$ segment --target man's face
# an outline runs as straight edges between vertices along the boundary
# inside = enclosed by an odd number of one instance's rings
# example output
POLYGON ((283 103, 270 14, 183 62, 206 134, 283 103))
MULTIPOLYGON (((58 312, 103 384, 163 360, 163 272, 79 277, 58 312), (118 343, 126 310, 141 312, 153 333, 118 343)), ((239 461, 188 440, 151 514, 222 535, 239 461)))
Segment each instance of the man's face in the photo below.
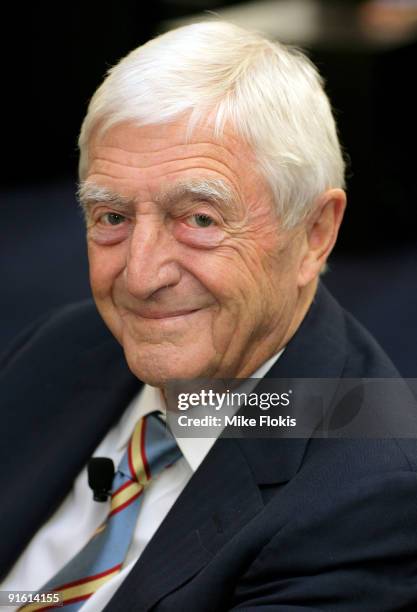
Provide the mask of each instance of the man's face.
POLYGON ((93 137, 89 150, 89 162, 84 191, 88 212, 88 245, 92 291, 98 308, 105 322, 123 347, 129 367, 139 379, 160 387, 169 379, 204 377, 247 377, 285 344, 294 332, 300 321, 297 275, 300 264, 299 235, 294 231, 284 231, 275 213, 271 194, 258 169, 249 147, 227 130, 221 142, 214 140, 210 127, 202 126, 196 128, 191 143, 185 143, 185 120, 167 125, 138 127, 124 124, 113 127, 100 139, 93 137))

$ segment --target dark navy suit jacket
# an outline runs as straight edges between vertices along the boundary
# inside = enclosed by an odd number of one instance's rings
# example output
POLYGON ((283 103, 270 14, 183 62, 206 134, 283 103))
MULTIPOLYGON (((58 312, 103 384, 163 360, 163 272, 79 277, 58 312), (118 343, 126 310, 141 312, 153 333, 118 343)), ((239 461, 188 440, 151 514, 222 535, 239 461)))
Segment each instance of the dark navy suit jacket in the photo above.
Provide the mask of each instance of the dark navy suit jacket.
MULTIPOLYGON (((304 610, 359 611, 417 610, 417 442, 411 439, 348 440, 344 439, 218 439, 119 590, 105 609, 111 612, 169 611, 218 612, 223 610, 296 612, 304 610)), ((0 388, 3 430, 0 447, 1 494, 0 517, 0 574, 6 574, 27 543, 69 492, 72 483, 110 427, 114 424, 141 384, 128 370, 120 347, 105 328, 92 303, 86 302, 63 309, 25 332, 4 357, 0 388)), ((282 356, 269 373, 269 377, 353 378, 398 377, 394 367, 370 335, 320 287, 310 311, 282 356)))

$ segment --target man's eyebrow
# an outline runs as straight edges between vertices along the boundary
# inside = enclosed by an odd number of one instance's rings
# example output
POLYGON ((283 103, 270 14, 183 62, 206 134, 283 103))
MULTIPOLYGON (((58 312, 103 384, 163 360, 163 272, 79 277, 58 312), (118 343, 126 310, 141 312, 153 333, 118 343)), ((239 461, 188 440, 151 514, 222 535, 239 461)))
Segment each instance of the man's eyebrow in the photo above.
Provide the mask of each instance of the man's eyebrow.
POLYGON ((232 189, 226 182, 219 179, 193 179, 195 180, 180 182, 162 191, 156 196, 155 200, 162 208, 167 209, 184 199, 203 200, 220 205, 224 205, 230 208, 235 207, 237 202, 237 197, 232 189))
MULTIPOLYGON (((225 181, 218 179, 195 179, 190 181, 179 182, 163 190, 154 197, 154 201, 164 209, 167 210, 181 201, 187 199, 208 201, 214 204, 221 205, 233 210, 236 206, 237 202, 237 197, 233 190, 225 181)), ((77 192, 77 198, 86 218, 92 206, 97 203, 108 203, 122 211, 126 211, 132 208, 135 203, 135 199, 130 197, 124 196, 105 187, 86 181, 82 181, 79 185, 77 192)))
POLYGON ((89 213, 91 206, 97 203, 107 203, 111 204, 119 209, 124 210, 131 208, 134 203, 134 199, 124 196, 105 187, 86 181, 84 181, 79 184, 77 192, 77 198, 85 216, 89 213))

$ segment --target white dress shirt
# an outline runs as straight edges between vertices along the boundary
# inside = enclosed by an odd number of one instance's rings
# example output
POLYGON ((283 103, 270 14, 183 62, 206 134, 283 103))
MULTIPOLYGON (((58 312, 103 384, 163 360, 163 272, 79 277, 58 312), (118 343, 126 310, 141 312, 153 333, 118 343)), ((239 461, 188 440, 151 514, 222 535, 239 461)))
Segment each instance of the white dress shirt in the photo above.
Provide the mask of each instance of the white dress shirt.
MULTIPOLYGON (((38 591, 83 548, 95 531, 106 519, 110 502, 98 503, 93 501, 87 478, 87 465, 74 481, 72 489, 50 519, 39 529, 0 586, 0 590, 38 591)), ((82 612, 101 612, 125 579, 188 482, 215 442, 217 438, 176 438, 183 455, 169 470, 162 471, 148 486, 144 495, 132 541, 121 571, 96 591, 82 606, 82 612)), ((116 425, 111 429, 96 449, 92 456, 109 457, 118 465, 125 451, 136 423, 143 416, 157 410, 165 414, 165 405, 160 389, 145 385, 131 402, 116 425)), ((284 348, 259 368, 250 378, 262 378, 282 354, 284 348)))

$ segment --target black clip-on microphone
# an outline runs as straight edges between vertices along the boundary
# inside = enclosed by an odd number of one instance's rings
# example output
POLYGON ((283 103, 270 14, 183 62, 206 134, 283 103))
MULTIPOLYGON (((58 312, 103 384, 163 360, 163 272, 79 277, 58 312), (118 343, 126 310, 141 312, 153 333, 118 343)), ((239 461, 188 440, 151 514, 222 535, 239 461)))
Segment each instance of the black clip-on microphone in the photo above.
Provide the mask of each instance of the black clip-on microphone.
POLYGON ((102 457, 92 457, 88 464, 88 483, 93 492, 93 500, 99 502, 105 502, 109 497, 115 472, 114 463, 110 458, 102 457))

